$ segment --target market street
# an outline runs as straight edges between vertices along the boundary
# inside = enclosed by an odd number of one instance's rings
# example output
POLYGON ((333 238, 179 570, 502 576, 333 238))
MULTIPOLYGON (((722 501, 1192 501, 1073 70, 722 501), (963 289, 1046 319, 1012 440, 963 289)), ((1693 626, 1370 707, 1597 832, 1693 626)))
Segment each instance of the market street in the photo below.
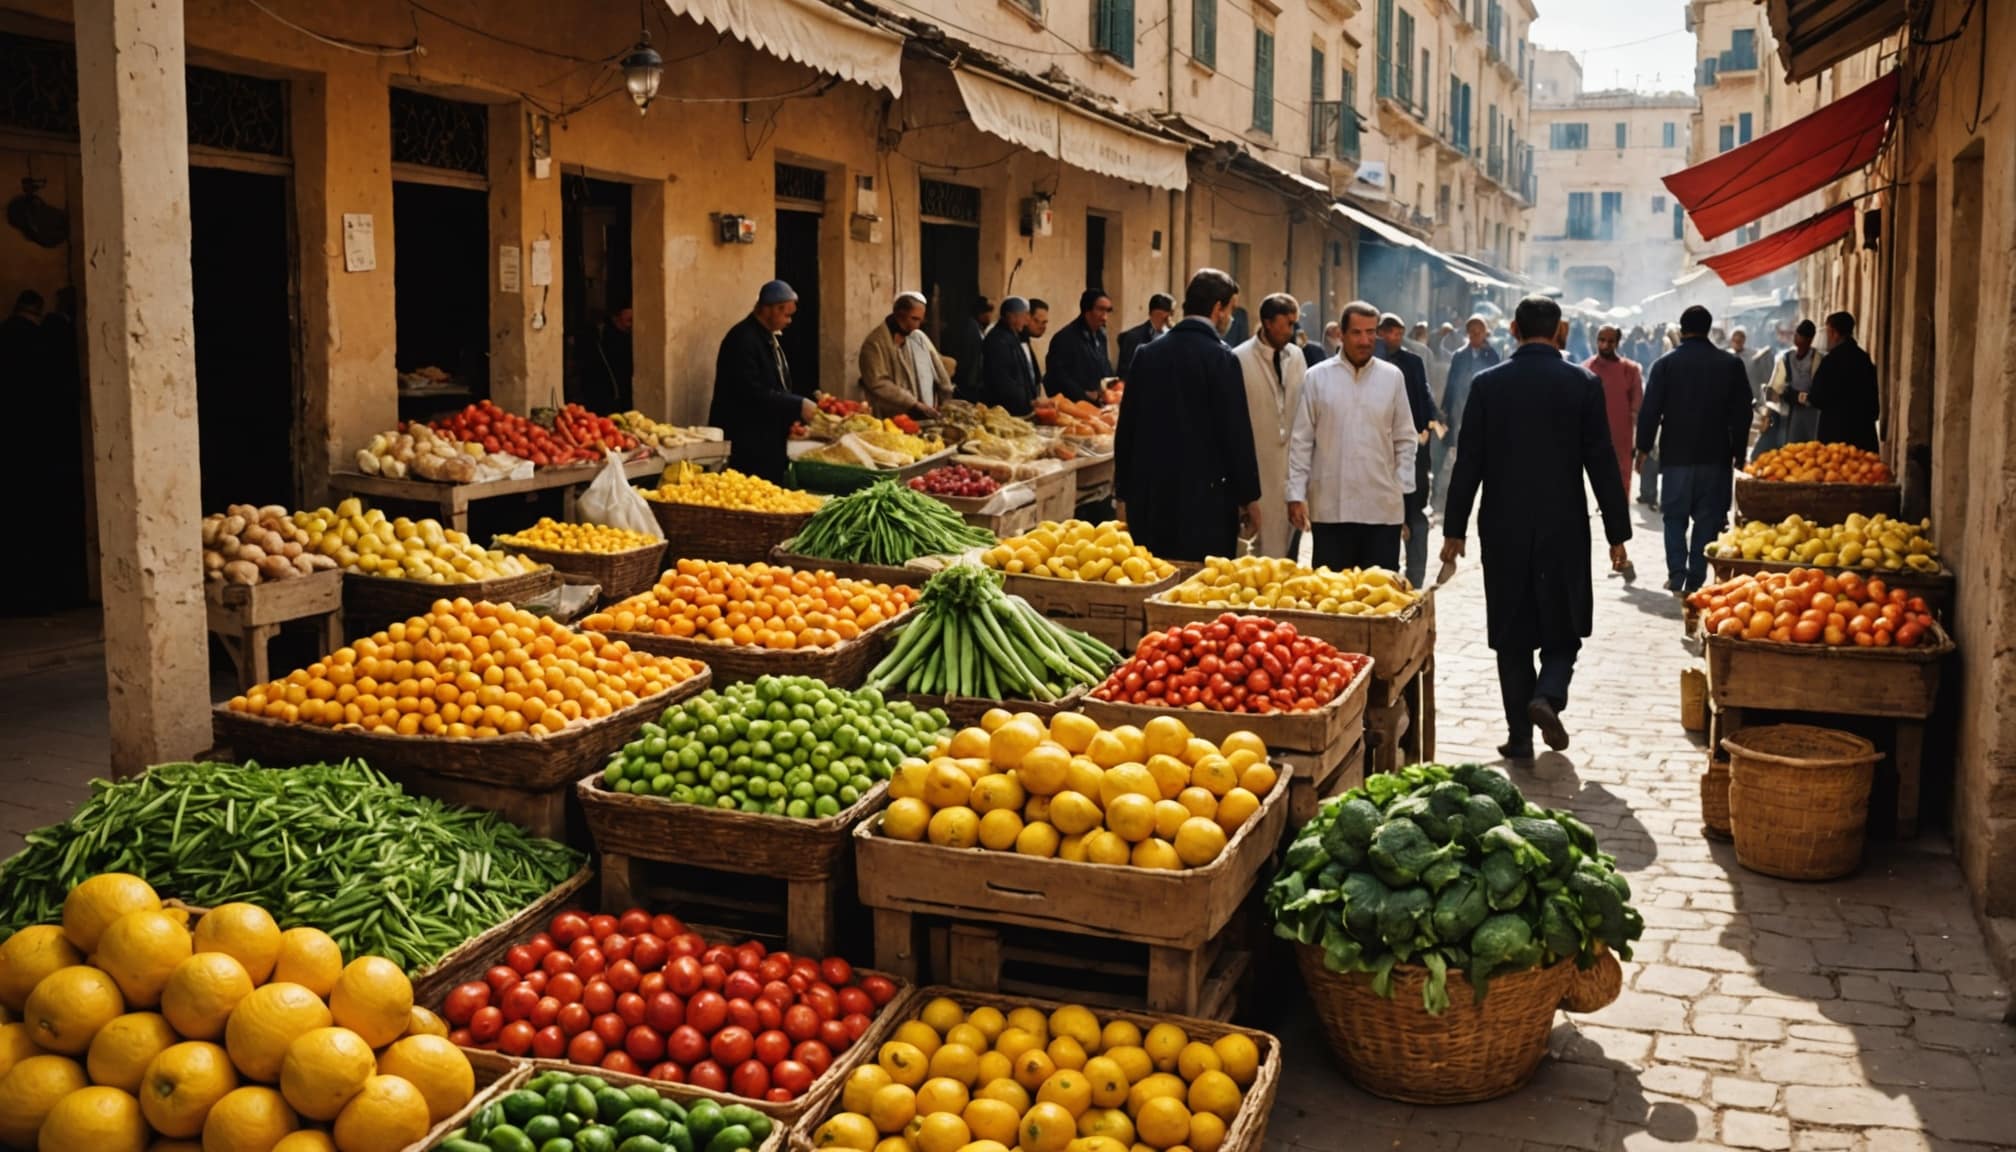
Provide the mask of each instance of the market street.
MULTIPOLYGON (((1682 642, 1679 605, 1643 575, 1661 570, 1657 515, 1634 503, 1635 589, 1610 574, 1596 549, 1596 634, 1584 646, 1566 721, 1575 741, 1566 755, 1546 754, 1513 778, 1535 803, 1571 808, 1593 827, 1626 872, 1647 925, 1618 1002, 1594 1015, 1561 1017, 1552 1052, 1527 1089, 1490 1103, 1415 1108, 1364 1094, 1338 1076, 1313 1021, 1279 1024, 1290 1056, 1268 1137, 1269 1148, 1503 1150, 1711 1147, 1898 1152, 1925 1147, 2016 1147, 2016 1028, 2004 1022, 2009 992, 1993 973, 1958 870, 1936 830, 1907 845, 1872 839, 1862 871, 1844 881, 1804 885, 1741 870, 1730 845, 1702 838, 1698 781, 1706 759, 1702 743, 1679 727, 1679 670, 1694 658, 1682 642)), ((1482 584, 1473 565, 1437 594, 1438 758, 1490 760, 1504 736, 1492 654, 1484 642, 1482 584)))

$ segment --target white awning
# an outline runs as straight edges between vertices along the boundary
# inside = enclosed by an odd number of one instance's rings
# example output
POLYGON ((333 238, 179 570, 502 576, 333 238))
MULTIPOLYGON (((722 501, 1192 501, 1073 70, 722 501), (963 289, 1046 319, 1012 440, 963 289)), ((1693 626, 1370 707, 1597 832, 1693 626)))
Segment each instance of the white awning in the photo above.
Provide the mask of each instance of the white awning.
POLYGON ((958 68, 953 74, 974 125, 986 133, 1079 168, 1118 179, 1167 189, 1186 188, 1188 147, 1128 128, 1052 98, 967 68, 958 68))
POLYGON ((854 82, 901 95, 902 36, 853 18, 819 0, 663 0, 672 13, 715 28, 772 55, 854 82))
POLYGON ((1399 247, 1430 250, 1426 244, 1392 224, 1372 214, 1342 203, 1333 204, 1333 212, 1372 232, 1389 244, 1399 247))

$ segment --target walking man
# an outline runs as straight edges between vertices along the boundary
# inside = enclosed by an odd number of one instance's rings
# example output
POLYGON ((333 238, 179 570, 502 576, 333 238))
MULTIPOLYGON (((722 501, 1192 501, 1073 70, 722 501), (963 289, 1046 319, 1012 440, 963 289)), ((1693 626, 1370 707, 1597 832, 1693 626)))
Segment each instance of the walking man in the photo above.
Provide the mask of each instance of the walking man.
POLYGON ((1427 503, 1431 484, 1429 442, 1444 431, 1437 414, 1424 358, 1404 341, 1404 322, 1395 314, 1387 313, 1381 318, 1378 332, 1382 345, 1379 355, 1400 367, 1419 446, 1414 459, 1415 477, 1404 504, 1405 573, 1410 584, 1419 588, 1425 580, 1428 545, 1427 503))
POLYGON ((1815 371, 1808 400, 1819 412, 1817 438, 1824 443, 1847 443, 1871 452, 1878 451, 1877 422, 1880 402, 1875 367, 1870 357, 1855 340, 1855 318, 1847 312, 1837 312, 1826 318, 1830 338, 1828 352, 1815 371))
POLYGON ((1637 417, 1644 397, 1641 365, 1618 354, 1623 333, 1617 326, 1607 324, 1598 329, 1597 354, 1583 365, 1596 377, 1601 385, 1606 408, 1608 427, 1619 470, 1621 485, 1628 491, 1633 462, 1633 446, 1637 417))
POLYGON ((1302 355, 1292 342, 1299 310, 1298 301, 1286 294, 1273 294, 1261 300, 1258 332, 1233 350, 1242 371, 1247 410, 1254 437, 1261 490, 1260 504, 1265 514, 1256 551, 1259 555, 1291 558, 1291 528, 1285 515, 1289 428, 1301 394, 1307 367, 1302 355))
POLYGON ((1733 493, 1733 476, 1745 453, 1751 420, 1751 393, 1745 366, 1736 356, 1715 347, 1708 337, 1713 318, 1706 308, 1692 305, 1681 314, 1679 347, 1654 364, 1638 420, 1637 449, 1649 453, 1656 439, 1661 456, 1660 479, 1669 591, 1684 595, 1699 589, 1706 579, 1705 549, 1724 528, 1733 493))
POLYGON ((1212 556, 1233 557, 1240 534, 1257 535, 1265 525, 1254 439, 1239 362, 1223 340, 1239 287, 1225 272, 1205 267, 1190 278, 1183 303, 1184 318, 1164 336, 1138 350, 1133 367, 1136 379, 1124 391, 1115 446, 1115 514, 1127 524, 1135 542, 1161 558, 1197 562, 1212 556))
POLYGON ((1105 331, 1107 321, 1113 309, 1111 301, 1102 290, 1089 289, 1080 296, 1080 315, 1064 327, 1049 344, 1048 369, 1043 378, 1048 394, 1096 404, 1104 404, 1103 382, 1113 376, 1105 331))
POLYGON ((1134 356, 1141 347, 1166 333, 1170 326, 1175 304, 1169 295, 1157 292, 1151 295, 1148 307, 1148 320, 1122 332, 1119 337, 1118 375, 1124 380, 1129 374, 1134 356))
POLYGON ((955 398, 970 401, 978 397, 982 375, 982 351, 986 329, 994 319, 994 305, 985 295, 976 298, 970 313, 949 325, 944 335, 943 353, 953 358, 952 378, 955 398))
POLYGON ((1313 532, 1313 564, 1338 570, 1365 567, 1399 570, 1406 495, 1415 484, 1415 458, 1420 443, 1400 368, 1373 355, 1379 312, 1368 303, 1356 300, 1345 307, 1341 321, 1341 352, 1308 372, 1290 432, 1287 490, 1289 520, 1298 531, 1313 532))
POLYGON ((1446 509, 1446 498, 1449 475, 1460 449, 1460 436, 1464 410, 1475 376, 1485 369, 1499 364, 1503 359, 1488 341, 1489 330, 1486 321, 1480 315, 1471 315, 1465 326, 1466 345, 1451 356, 1447 384, 1441 398, 1441 408, 1449 430, 1432 442, 1432 501, 1438 513, 1446 509))
POLYGON ((1498 751, 1509 760, 1533 756, 1532 730, 1537 724, 1550 749, 1566 750, 1570 737, 1562 722, 1580 642, 1594 630, 1585 476, 1598 501, 1614 571, 1625 568, 1631 528, 1599 384, 1586 372, 1563 360, 1553 341, 1560 316, 1558 303, 1535 295, 1520 302, 1514 320, 1521 343, 1506 363, 1481 373, 1473 384, 1449 495, 1442 560, 1450 564, 1466 552, 1466 529, 1481 485, 1484 499, 1478 518, 1489 643, 1496 654, 1508 737, 1498 751))
POLYGON ((788 363, 776 336, 790 324, 797 307, 798 293, 782 280, 764 283, 752 313, 730 328, 718 347, 709 424, 722 429, 731 446, 729 466, 746 474, 781 483, 788 464, 786 444, 791 423, 812 420, 819 409, 812 400, 794 393, 788 363))

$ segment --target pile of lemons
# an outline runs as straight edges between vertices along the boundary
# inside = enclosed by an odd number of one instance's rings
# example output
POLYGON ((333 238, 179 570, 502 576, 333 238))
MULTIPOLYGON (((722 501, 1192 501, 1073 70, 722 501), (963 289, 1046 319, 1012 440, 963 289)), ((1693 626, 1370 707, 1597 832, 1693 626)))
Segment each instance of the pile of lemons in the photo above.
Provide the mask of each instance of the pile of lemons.
POLYGON ((1306 568, 1288 559, 1247 556, 1234 559, 1214 558, 1207 560, 1203 569, 1164 595, 1163 599, 1186 605, 1240 610, 1257 609, 1282 609, 1346 615, 1396 615, 1420 599, 1401 575, 1379 568, 1337 570, 1306 568))
POLYGON ((639 490, 646 499, 663 503, 675 503, 729 510, 795 514, 815 512, 822 504, 824 498, 811 493, 782 487, 764 478, 747 475, 733 469, 710 472, 683 461, 663 471, 659 488, 639 490))
POLYGON ((1820 525, 1795 514, 1776 525, 1754 520, 1723 531, 1710 554, 1718 558, 1869 570, 1938 573, 1941 568, 1929 518, 1914 522, 1893 519, 1885 515, 1852 515, 1840 524, 1820 525))
POLYGON ((144 879, 107 872, 83 881, 66 896, 61 925, 32 925, 0 943, 0 1018, 18 1018, 0 1026, 0 1147, 41 1152, 136 1152, 200 1147, 205 1152, 398 1152, 464 1106, 474 1094, 473 1070, 439 1018, 413 1004, 412 986, 397 965, 380 957, 361 957, 345 965, 338 945, 324 932, 301 926, 282 932, 269 914, 252 904, 226 904, 202 914, 191 931, 188 910, 165 905, 144 879))
POLYGON ((1127 585, 1157 583, 1175 574, 1174 567, 1135 543, 1125 527, 1115 521, 1096 524, 1074 519, 1062 522, 1046 521, 1024 535, 1008 538, 980 554, 983 565, 1012 574, 1127 585))
POLYGON ((542 567, 526 557, 481 547, 462 532, 442 526, 436 519, 387 518, 380 509, 366 509, 356 498, 348 498, 332 510, 326 507, 293 513, 292 522, 310 536, 309 550, 330 557, 347 572, 441 584, 467 583, 526 574, 542 567))
POLYGON ((664 539, 627 529, 591 523, 574 523, 557 521, 550 517, 542 517, 537 523, 518 532, 496 537, 495 542, 500 548, 531 549, 570 553, 610 554, 663 545, 664 539))
POLYGON ((970 1009, 941 996, 897 1029, 873 1062, 856 1069, 844 1084, 838 1112, 822 1123, 813 1136, 816 1147, 871 1152, 1125 1152, 1138 1147, 1218 1152, 1259 1074, 1262 1054, 1253 1036, 1232 1029, 1207 1044, 1171 1022, 1155 1024, 1146 1033, 1126 1019, 1100 1020, 1085 1006, 1067 1005, 1046 1014, 1034 1007, 970 1009))
POLYGON ((1122 726, 1107 731, 1081 713, 1059 712, 1046 723, 1033 714, 991 709, 976 727, 959 730, 936 758, 905 760, 890 783, 891 803, 882 818, 881 831, 892 838, 1101 864, 1175 870, 1207 866, 1222 854, 1232 836, 1258 812, 1279 779, 1262 740, 1252 732, 1234 732, 1219 745, 1193 735, 1177 716, 1157 716, 1141 728, 1122 726))

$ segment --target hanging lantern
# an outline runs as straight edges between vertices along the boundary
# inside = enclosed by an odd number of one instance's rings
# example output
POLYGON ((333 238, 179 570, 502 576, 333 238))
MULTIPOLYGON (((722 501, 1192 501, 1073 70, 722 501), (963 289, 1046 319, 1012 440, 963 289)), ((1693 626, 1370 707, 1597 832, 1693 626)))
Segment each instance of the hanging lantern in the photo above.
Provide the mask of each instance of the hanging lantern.
POLYGON ((663 71, 663 58, 651 46, 648 32, 643 32, 639 42, 621 62, 627 90, 639 109, 641 115, 648 111, 648 106, 657 94, 663 71))

